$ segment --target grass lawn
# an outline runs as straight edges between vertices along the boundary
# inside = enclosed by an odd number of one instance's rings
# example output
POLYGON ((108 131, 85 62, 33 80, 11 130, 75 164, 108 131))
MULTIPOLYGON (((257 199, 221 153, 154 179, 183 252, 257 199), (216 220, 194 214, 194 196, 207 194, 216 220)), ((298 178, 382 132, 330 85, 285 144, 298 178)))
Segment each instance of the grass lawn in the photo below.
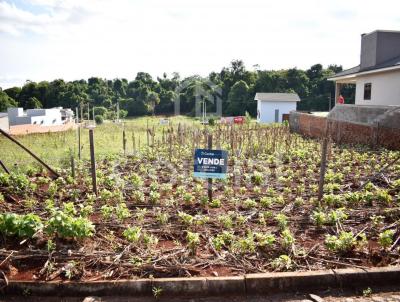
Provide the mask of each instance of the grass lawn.
MULTIPOLYGON (((168 126, 160 125, 160 117, 138 117, 124 120, 123 124, 117 124, 107 121, 103 124, 96 127, 95 132, 95 154, 99 158, 112 154, 118 154, 123 152, 123 129, 125 126, 127 145, 127 153, 132 153, 133 149, 133 135, 135 139, 136 148, 145 146, 147 142, 146 130, 147 126, 151 129, 155 128, 156 134, 156 139, 160 139, 163 129, 167 130, 168 126)), ((54 167, 59 168, 68 167, 72 153, 77 159, 78 149, 78 137, 77 130, 70 130, 70 131, 40 134, 33 134, 21 136, 15 138, 31 150, 48 164, 54 167)), ((24 170, 31 165, 36 165, 36 161, 28 154, 8 139, 0 135, 0 158, 9 169, 16 169, 18 164, 18 170, 24 170)), ((200 124, 193 118, 183 116, 171 117, 170 121, 173 127, 178 127, 179 124, 187 126, 198 125, 200 124)), ((88 129, 82 128, 81 137, 82 159, 89 159, 89 138, 88 129)))

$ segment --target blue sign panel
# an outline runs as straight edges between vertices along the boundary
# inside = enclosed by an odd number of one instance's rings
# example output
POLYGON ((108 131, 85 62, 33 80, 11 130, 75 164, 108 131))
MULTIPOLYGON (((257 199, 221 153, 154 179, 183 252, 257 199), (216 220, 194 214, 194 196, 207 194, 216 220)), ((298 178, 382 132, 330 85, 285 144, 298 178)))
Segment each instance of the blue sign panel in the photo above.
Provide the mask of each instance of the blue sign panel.
POLYGON ((227 163, 228 155, 227 151, 219 150, 197 149, 196 148, 194 156, 194 176, 202 178, 218 178, 222 179, 226 177, 227 167, 227 163))

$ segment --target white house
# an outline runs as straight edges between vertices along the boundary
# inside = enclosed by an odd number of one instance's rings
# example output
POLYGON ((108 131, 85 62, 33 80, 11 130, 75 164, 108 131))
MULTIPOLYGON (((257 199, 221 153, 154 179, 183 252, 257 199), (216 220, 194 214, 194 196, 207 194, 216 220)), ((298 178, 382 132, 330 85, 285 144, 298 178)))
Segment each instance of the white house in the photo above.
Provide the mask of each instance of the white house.
POLYGON ((336 86, 335 95, 336 100, 339 98, 342 84, 354 84, 356 90, 355 105, 400 105, 400 31, 377 30, 361 36, 361 47, 360 64, 357 66, 339 73, 328 79, 334 81, 336 86))
POLYGON ((300 100, 299 96, 295 93, 256 93, 255 98, 257 102, 257 122, 264 123, 282 122, 283 114, 288 114, 292 111, 296 111, 296 105, 300 100))
POLYGON ((8 108, 8 118, 10 126, 21 125, 25 125, 29 124, 33 125, 50 126, 61 125, 67 122, 73 121, 73 112, 69 109, 64 109, 61 107, 56 108, 46 109, 29 109, 25 111, 21 108, 8 108))

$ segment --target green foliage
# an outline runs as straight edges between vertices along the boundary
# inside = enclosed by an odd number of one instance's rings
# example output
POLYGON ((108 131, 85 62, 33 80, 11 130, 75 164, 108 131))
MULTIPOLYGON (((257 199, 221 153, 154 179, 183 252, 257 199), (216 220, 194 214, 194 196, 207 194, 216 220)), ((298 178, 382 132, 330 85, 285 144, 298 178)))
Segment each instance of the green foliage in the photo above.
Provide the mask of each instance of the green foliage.
POLYGON ((292 262, 291 258, 287 255, 280 255, 279 257, 274 259, 271 263, 271 265, 274 269, 279 270, 288 270, 292 268, 292 262))
MULTIPOLYGON (((207 78, 192 76, 181 80, 178 74, 153 79, 148 73, 138 72, 134 80, 129 82, 124 79, 108 80, 96 77, 83 80, 67 82, 61 79, 48 82, 27 82, 22 88, 13 87, 0 92, 0 111, 4 111, 10 107, 21 106, 25 108, 49 108, 59 106, 74 108, 79 105, 86 107, 88 103, 95 108, 95 116, 101 116, 108 119, 116 118, 115 114, 117 101, 120 105, 120 118, 127 116, 139 116, 156 113, 161 114, 168 114, 174 111, 174 100, 177 96, 175 91, 180 85, 186 87, 180 92, 181 108, 182 113, 190 113, 194 107, 196 87, 202 87, 213 97, 220 97, 228 105, 224 107, 224 113, 230 115, 245 115, 248 111, 252 116, 256 116, 256 102, 252 101, 255 92, 263 91, 274 92, 297 92, 303 100, 298 105, 299 109, 306 110, 326 111, 329 107, 328 99, 334 92, 334 86, 332 82, 328 82, 326 79, 342 68, 329 66, 326 70, 319 64, 315 64, 307 70, 292 68, 287 70, 271 71, 264 70, 254 71, 247 70, 242 60, 234 60, 228 67, 224 67, 219 73, 212 72, 207 78), (208 80, 222 88, 222 95, 218 95, 215 90, 207 84, 208 80)), ((348 102, 354 98, 354 93, 344 86, 342 93, 348 102)), ((209 110, 215 111, 215 104, 208 104, 209 110)))
POLYGON ((197 248, 197 247, 200 243, 200 235, 199 233, 195 233, 193 232, 187 231, 186 240, 188 244, 188 247, 191 251, 194 254, 197 248))
POLYGON ((21 215, 13 213, 4 213, 0 215, 0 232, 6 236, 16 236, 22 238, 30 238, 38 231, 43 228, 43 224, 39 216, 31 213, 25 215, 21 215))
POLYGON ((142 229, 143 228, 135 226, 137 227, 129 227, 123 231, 123 235, 128 241, 132 243, 136 243, 139 242, 140 239, 142 234, 142 229))
POLYGON ((329 250, 331 250, 335 252, 344 253, 349 252, 354 249, 357 243, 357 241, 352 232, 349 232, 341 231, 339 235, 340 236, 331 235, 327 235, 325 240, 325 244, 329 250))
POLYGON ((47 223, 45 230, 48 234, 55 234, 62 238, 76 238, 81 239, 89 237, 93 235, 95 231, 95 227, 92 222, 88 219, 83 217, 75 217, 63 211, 57 210, 52 213, 50 218, 47 223))
POLYGON ((104 120, 103 116, 101 115, 95 115, 95 123, 98 125, 103 124, 104 120))
POLYGON ((395 233, 395 231, 390 229, 389 230, 385 230, 385 231, 379 234, 379 243, 382 247, 386 249, 387 248, 391 246, 393 242, 393 237, 395 233))

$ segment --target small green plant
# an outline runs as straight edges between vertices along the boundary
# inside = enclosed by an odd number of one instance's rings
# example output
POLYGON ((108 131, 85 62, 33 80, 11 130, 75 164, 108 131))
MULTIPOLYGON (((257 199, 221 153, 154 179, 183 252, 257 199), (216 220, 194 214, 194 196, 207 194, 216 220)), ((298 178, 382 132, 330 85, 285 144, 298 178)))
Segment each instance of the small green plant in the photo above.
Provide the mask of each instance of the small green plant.
POLYGON ((188 248, 190 249, 192 254, 195 254, 197 248, 200 243, 200 235, 197 233, 192 232, 188 231, 187 230, 186 240, 188 244, 188 248))
POLYGON ((277 214, 275 219, 277 222, 280 229, 285 229, 288 225, 288 219, 286 215, 282 213, 278 213, 280 214, 277 214))
POLYGON ((273 199, 270 197, 263 197, 260 199, 260 203, 263 208, 270 208, 273 203, 273 199))
POLYGON ((227 229, 231 229, 233 227, 233 223, 232 216, 230 215, 220 215, 218 216, 218 220, 222 225, 223 227, 227 229))
POLYGON ((311 219, 316 226, 319 227, 323 226, 327 221, 327 214, 322 211, 316 210, 318 211, 313 211, 313 214, 311 215, 311 219))
POLYGON ((123 221, 131 216, 131 214, 125 203, 119 203, 115 208, 115 213, 117 218, 120 222, 124 222, 123 221))
POLYGON ((46 247, 48 252, 51 252, 55 250, 56 248, 56 243, 54 243, 50 238, 47 242, 46 247))
POLYGON ((370 218, 374 227, 377 227, 383 224, 385 217, 380 215, 372 215, 370 218))
POLYGON ((254 184, 257 185, 257 186, 262 184, 264 180, 263 174, 257 171, 254 171, 252 178, 254 184))
POLYGON ((194 217, 192 215, 185 213, 181 211, 178 211, 178 216, 185 225, 189 225, 193 224, 194 220, 194 217))
POLYGON ((135 216, 138 222, 140 222, 140 223, 144 221, 144 218, 147 212, 147 209, 145 208, 136 208, 136 212, 135 216))
POLYGON ((254 235, 250 230, 244 238, 239 238, 232 244, 232 248, 234 252, 242 254, 250 253, 254 253, 256 250, 256 244, 254 240, 254 235))
POLYGON ((323 196, 323 201, 329 206, 335 207, 339 207, 343 205, 343 200, 340 195, 330 194, 323 196))
POLYGON ((371 288, 369 287, 367 288, 362 291, 363 297, 371 297, 373 292, 371 288))
POLYGON ((276 239, 274 235, 272 234, 254 233, 254 235, 257 241, 257 245, 260 247, 266 247, 266 246, 270 247, 275 243, 276 239))
POLYGON ((163 225, 167 224, 170 217, 168 213, 165 213, 160 210, 159 209, 156 213, 156 218, 158 222, 162 225, 163 225))
POLYGON ((141 177, 136 173, 132 173, 129 180, 134 189, 140 189, 143 185, 143 181, 141 177))
POLYGON ((155 235, 151 234, 144 233, 143 236, 143 241, 146 246, 153 246, 157 245, 159 240, 158 239, 155 235))
POLYGON ((142 234, 142 229, 143 228, 135 226, 137 227, 129 227, 123 231, 123 235, 128 241, 132 243, 136 243, 139 242, 140 239, 142 234))
POLYGON ((89 219, 81 217, 76 218, 62 211, 56 210, 52 215, 48 221, 45 230, 48 234, 55 234, 63 238, 76 238, 81 239, 85 238, 90 237, 94 234, 95 228, 93 224, 89 219))
POLYGON ((344 212, 344 208, 338 208, 340 209, 332 210, 327 214, 328 221, 330 224, 340 223, 347 219, 348 217, 348 215, 344 212))
POLYGON ((276 270, 290 270, 292 267, 292 262, 291 258, 287 255, 280 255, 279 257, 274 259, 271 263, 271 266, 276 270))
POLYGON ((155 299, 156 299, 160 298, 163 291, 164 290, 160 287, 153 287, 152 290, 153 295, 155 299))
POLYGON ((213 199, 209 205, 211 208, 220 208, 221 206, 221 201, 218 199, 213 199))
POLYGON ((352 232, 349 232, 341 231, 338 237, 334 235, 327 235, 325 240, 325 244, 329 250, 336 252, 342 253, 346 253, 351 251, 352 250, 353 250, 357 243, 357 241, 352 232))
POLYGON ((16 236, 22 238, 30 238, 36 233, 43 228, 43 224, 39 216, 31 213, 25 215, 21 215, 13 213, 4 213, 0 215, 0 232, 6 236, 16 236))
POLYGON ((160 193, 159 193, 156 191, 150 191, 149 196, 149 202, 153 204, 157 204, 159 201, 160 197, 160 193))
POLYGON ((194 199, 194 196, 190 193, 188 192, 183 195, 183 199, 185 203, 186 204, 190 205, 194 199))
POLYGON ((288 250, 292 248, 294 243, 295 243, 295 239, 290 230, 288 229, 286 229, 281 232, 281 244, 283 248, 288 250))
POLYGON ((393 242, 393 237, 396 231, 388 229, 390 230, 385 230, 385 231, 379 234, 379 243, 381 246, 381 247, 385 249, 391 246, 393 242))
POLYGON ((257 207, 257 202, 254 200, 247 198, 249 199, 246 199, 243 203, 243 208, 246 209, 251 209, 257 207))
POLYGON ((103 218, 106 219, 106 220, 111 218, 113 213, 114 208, 111 206, 107 205, 103 205, 100 209, 100 211, 102 215, 103 218))

